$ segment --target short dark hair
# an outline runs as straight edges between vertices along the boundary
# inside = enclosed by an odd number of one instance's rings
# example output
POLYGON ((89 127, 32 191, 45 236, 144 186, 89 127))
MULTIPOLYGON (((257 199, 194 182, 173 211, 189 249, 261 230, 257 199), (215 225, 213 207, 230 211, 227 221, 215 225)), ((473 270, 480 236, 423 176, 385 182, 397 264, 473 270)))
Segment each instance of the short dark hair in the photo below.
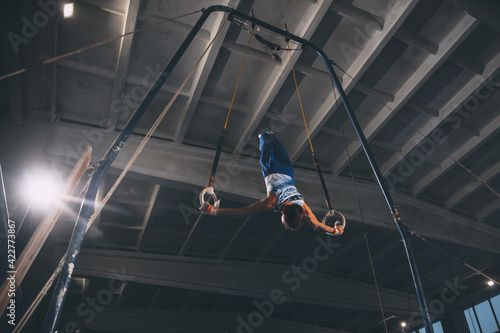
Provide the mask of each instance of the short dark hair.
POLYGON ((297 230, 301 228, 302 224, 302 220, 304 216, 304 212, 303 207, 297 204, 292 204, 287 206, 286 206, 283 212, 284 218, 285 221, 289 228, 293 230, 297 230))

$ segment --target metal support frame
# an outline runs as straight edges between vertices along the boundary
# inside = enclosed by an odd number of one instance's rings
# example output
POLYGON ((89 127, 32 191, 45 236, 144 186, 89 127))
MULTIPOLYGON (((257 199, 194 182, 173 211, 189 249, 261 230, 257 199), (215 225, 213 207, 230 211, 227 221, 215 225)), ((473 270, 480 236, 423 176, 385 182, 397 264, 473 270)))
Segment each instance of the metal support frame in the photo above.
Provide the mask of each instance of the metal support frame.
POLYGON ((64 260, 64 264, 51 301, 43 328, 42 333, 54 333, 59 319, 71 278, 76 260, 82 244, 87 225, 93 209, 97 190, 102 179, 124 144, 160 89, 210 14, 217 12, 224 12, 229 14, 229 20, 236 18, 245 21, 300 44, 305 48, 308 48, 317 53, 323 60, 338 91, 376 177, 399 231, 405 247, 425 327, 427 333, 434 333, 427 305, 407 230, 403 223, 379 169, 374 159, 365 137, 349 103, 339 80, 333 69, 331 62, 323 51, 307 40, 301 38, 226 6, 211 6, 203 11, 201 16, 181 45, 158 77, 104 157, 97 165, 85 199, 82 205, 64 260))

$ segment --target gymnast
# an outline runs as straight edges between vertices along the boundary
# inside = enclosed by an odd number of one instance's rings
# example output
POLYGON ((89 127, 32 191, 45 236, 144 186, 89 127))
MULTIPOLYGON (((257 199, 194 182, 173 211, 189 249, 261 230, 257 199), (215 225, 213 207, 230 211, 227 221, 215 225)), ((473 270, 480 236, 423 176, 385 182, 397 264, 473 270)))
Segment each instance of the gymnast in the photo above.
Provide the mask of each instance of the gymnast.
POLYGON ((344 232, 341 225, 331 227, 318 221, 309 206, 304 202, 304 198, 298 191, 294 184, 294 171, 285 149, 273 132, 265 132, 259 135, 259 148, 261 153, 260 160, 263 175, 267 190, 267 197, 251 205, 241 208, 221 208, 215 207, 206 201, 200 209, 203 214, 213 215, 242 216, 252 215, 260 212, 269 211, 273 211, 281 213, 281 222, 287 230, 295 231, 301 228, 304 219, 316 230, 320 230, 331 235, 340 235, 344 232))

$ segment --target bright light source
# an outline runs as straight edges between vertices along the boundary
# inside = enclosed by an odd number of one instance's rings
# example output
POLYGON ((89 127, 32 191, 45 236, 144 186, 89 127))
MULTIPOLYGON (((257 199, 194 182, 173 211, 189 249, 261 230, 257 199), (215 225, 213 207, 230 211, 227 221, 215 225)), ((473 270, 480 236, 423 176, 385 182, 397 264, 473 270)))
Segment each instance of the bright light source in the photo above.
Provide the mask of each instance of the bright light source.
POLYGON ((404 327, 408 326, 407 325, 405 322, 401 322, 401 326, 404 327))
POLYGON ((64 15, 64 18, 68 18, 73 16, 74 6, 74 4, 72 3, 67 3, 63 5, 65 6, 64 7, 63 11, 64 15))
POLYGON ((44 207, 55 204, 58 198, 61 193, 61 186, 59 183, 50 173, 38 171, 30 175, 26 182, 25 181, 24 193, 28 199, 33 202, 36 206, 40 206, 44 207))
POLYGON ((494 284, 494 282, 490 280, 490 281, 487 282, 488 286, 493 286, 494 284))

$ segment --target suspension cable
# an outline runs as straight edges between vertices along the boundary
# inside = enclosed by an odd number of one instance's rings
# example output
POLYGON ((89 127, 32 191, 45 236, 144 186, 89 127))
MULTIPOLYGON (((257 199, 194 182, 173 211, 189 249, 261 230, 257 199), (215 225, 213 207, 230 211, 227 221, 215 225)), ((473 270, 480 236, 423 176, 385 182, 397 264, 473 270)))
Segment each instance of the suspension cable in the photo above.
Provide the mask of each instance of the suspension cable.
POLYGON ((475 268, 459 258, 446 251, 440 247, 429 241, 425 238, 409 228, 407 228, 409 233, 414 235, 435 248, 452 258, 461 263, 478 274, 490 280, 496 284, 500 286, 500 282, 489 276, 483 273, 482 271, 475 268))
POLYGON ((229 118, 231 113, 239 83, 241 78, 245 62, 253 35, 255 29, 252 29, 246 48, 245 52, 239 73, 229 108, 223 129, 219 137, 216 152, 213 163, 211 173, 209 177, 208 186, 201 191, 199 197, 200 207, 203 207, 205 203, 205 195, 207 194, 211 196, 213 200, 215 209, 218 210, 220 204, 220 200, 218 200, 214 190, 215 177, 217 168, 222 150, 224 139, 225 131, 227 127, 229 118))
POLYGON ((27 208, 23 218, 22 219, 16 232, 16 237, 18 236, 25 220, 33 204, 34 199, 32 198, 27 208))
POLYGON ((384 324, 385 330, 386 333, 388 333, 388 329, 387 327, 386 320, 380 294, 379 288, 372 258, 369 244, 367 234, 365 234, 364 238, 366 242, 366 246, 367 246, 370 263, 371 268, 375 284, 377 294, 380 308, 384 324))
POLYGON ((324 192, 326 201, 328 206, 328 211, 322 220, 322 223, 326 225, 326 222, 329 217, 336 217, 337 219, 334 224, 335 233, 326 233, 332 236, 340 235, 344 232, 346 225, 346 221, 344 216, 340 213, 334 210, 332 202, 324 179, 319 162, 315 155, 313 146, 306 120, 304 111, 301 99, 292 59, 292 58, 288 40, 287 41, 288 52, 290 60, 293 77, 301 111, 303 118, 313 158, 314 163, 324 192))
POLYGON ((248 41, 243 59, 236 84, 233 94, 232 98, 224 126, 224 131, 227 127, 227 126, 229 118, 233 105, 238 87, 246 59, 251 41, 254 33, 254 28, 253 30, 252 28, 250 37, 248 41))
MULTIPOLYGON (((293 61, 291 54, 291 52, 292 51, 288 50, 294 81, 301 111, 303 118, 304 123, 306 130, 307 135, 313 157, 315 157, 314 153, 314 149, 312 143, 312 142, 307 124, 303 107, 298 86, 294 68, 293 61)), ((288 49, 290 49, 290 47, 288 42, 287 40, 287 45, 288 49)))

